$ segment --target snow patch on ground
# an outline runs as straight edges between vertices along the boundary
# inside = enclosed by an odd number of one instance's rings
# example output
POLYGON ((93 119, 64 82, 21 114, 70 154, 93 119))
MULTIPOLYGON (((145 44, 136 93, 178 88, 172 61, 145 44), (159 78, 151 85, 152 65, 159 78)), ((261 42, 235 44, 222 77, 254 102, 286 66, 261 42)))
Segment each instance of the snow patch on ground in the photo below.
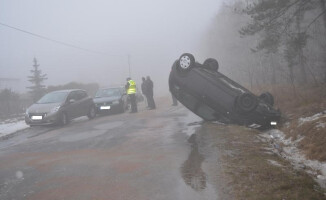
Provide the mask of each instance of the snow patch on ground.
POLYGON ((299 125, 300 126, 307 122, 309 122, 317 120, 321 118, 326 117, 326 109, 325 111, 321 112, 309 117, 301 118, 298 119, 299 125))
POLYGON ((26 125, 25 121, 15 121, 17 122, 13 122, 0 124, 0 138, 7 136, 20 130, 21 130, 25 129, 29 127, 30 126, 26 125))
POLYGON ((282 165, 276 161, 274 160, 267 160, 269 163, 275 166, 279 167, 283 167, 283 165, 282 165))
MULTIPOLYGON (((299 142, 305 137, 300 137, 294 141, 290 138, 286 138, 284 133, 277 129, 273 129, 262 133, 258 136, 264 140, 270 142, 273 147, 273 152, 278 154, 284 158, 290 161, 295 168, 300 169, 304 169, 310 174, 314 176, 316 180, 322 187, 326 188, 326 162, 318 162, 320 161, 306 159, 305 157, 297 147, 298 142, 299 142)), ((312 119, 314 118, 309 118, 312 119)))
POLYGON ((320 122, 318 122, 318 124, 316 126, 317 129, 322 129, 326 128, 326 123, 320 122))

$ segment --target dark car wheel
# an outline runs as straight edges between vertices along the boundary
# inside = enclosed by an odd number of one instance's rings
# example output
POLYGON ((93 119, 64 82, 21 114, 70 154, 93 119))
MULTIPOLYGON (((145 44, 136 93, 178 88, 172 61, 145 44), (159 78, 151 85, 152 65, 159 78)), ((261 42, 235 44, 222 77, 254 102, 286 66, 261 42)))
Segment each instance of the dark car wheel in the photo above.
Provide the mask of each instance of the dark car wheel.
POLYGON ((256 97, 252 94, 248 93, 244 93, 240 95, 236 98, 236 108, 242 113, 247 113, 253 111, 257 106, 258 105, 258 101, 256 97))
POLYGON ((259 99, 263 101, 265 103, 271 106, 275 105, 274 104, 274 99, 273 95, 268 92, 266 92, 262 93, 259 97, 259 99))
POLYGON ((181 55, 178 62, 178 66, 177 64, 179 70, 182 71, 187 71, 191 69, 191 68, 195 66, 195 59, 193 55, 188 53, 185 53, 181 55))
POLYGON ((68 115, 66 113, 62 113, 60 116, 59 123, 59 125, 64 126, 68 124, 69 122, 68 115))
POLYGON ((207 58, 203 64, 204 67, 210 70, 214 71, 218 71, 219 65, 217 60, 213 58, 208 58, 208 60, 207 58))
POLYGON ((88 118, 91 119, 95 118, 96 116, 96 110, 94 106, 91 106, 87 115, 88 118))

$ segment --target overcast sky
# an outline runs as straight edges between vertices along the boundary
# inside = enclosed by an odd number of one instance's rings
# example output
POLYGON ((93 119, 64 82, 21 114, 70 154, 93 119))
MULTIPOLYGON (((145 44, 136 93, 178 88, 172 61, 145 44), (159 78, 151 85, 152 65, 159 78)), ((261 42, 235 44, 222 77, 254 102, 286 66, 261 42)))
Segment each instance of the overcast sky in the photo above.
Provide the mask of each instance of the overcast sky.
POLYGON ((63 84, 73 81, 88 83, 97 82, 103 86, 114 84, 124 84, 129 73, 128 64, 128 54, 130 55, 131 75, 139 84, 142 76, 151 76, 158 93, 167 93, 168 74, 175 59, 185 52, 190 52, 195 55, 200 53, 198 47, 209 25, 218 12, 221 0, 0 0, 0 22, 42 36, 89 50, 87 51, 63 45, 46 40, 0 25, 0 78, 20 78, 20 88, 24 88, 28 83, 26 77, 32 67, 33 58, 36 57, 39 62, 41 70, 48 75, 48 79, 44 84, 49 85, 63 84))

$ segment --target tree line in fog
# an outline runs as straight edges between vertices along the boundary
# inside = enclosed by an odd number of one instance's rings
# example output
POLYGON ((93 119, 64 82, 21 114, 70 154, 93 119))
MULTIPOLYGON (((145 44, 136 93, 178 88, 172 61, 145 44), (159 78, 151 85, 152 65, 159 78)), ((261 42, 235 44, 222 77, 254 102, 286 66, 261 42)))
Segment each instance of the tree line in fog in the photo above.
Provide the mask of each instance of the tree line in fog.
POLYGON ((215 56, 219 59, 222 71, 238 81, 252 87, 264 85, 274 85, 287 84, 295 87, 309 84, 314 85, 326 83, 326 21, 325 0, 237 0, 232 3, 224 4, 213 21, 210 29, 204 39, 204 44, 202 48, 206 54, 215 56))

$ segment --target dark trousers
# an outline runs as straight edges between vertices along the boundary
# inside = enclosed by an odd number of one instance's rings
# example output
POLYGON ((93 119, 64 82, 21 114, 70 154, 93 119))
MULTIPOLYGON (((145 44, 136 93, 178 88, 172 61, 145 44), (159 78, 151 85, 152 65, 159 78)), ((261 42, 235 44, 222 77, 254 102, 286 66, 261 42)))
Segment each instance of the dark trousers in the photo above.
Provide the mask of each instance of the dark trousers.
POLYGON ((129 94, 131 108, 131 112, 137 112, 138 111, 137 108, 136 95, 134 94, 129 94))
POLYGON ((145 95, 146 101, 147 103, 147 107, 150 107, 150 104, 148 99, 149 99, 148 95, 145 95))
POLYGON ((155 109, 156 107, 155 102, 152 95, 148 95, 147 98, 149 107, 152 109, 155 109))

